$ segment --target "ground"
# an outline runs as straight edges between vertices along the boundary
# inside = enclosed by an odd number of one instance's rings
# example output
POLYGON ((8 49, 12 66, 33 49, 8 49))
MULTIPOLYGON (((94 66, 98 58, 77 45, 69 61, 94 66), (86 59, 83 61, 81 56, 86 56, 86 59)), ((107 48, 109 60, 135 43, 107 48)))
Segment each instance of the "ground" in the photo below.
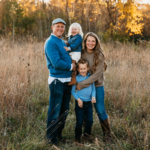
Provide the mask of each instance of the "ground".
POLYGON ((74 136, 75 118, 74 107, 75 101, 72 97, 70 104, 70 109, 63 134, 68 139, 68 143, 62 144, 58 147, 55 147, 46 143, 46 127, 49 93, 48 85, 47 81, 48 77, 48 70, 46 66, 46 62, 44 52, 44 43, 19 41, 13 42, 7 38, 0 41, 0 86, 1 84, 0 93, 0 149, 15 150, 40 150, 57 149, 72 150, 83 149, 87 150, 110 149, 118 150, 122 149, 133 150, 146 150, 150 149, 150 135, 149 131, 150 125, 150 99, 149 95, 150 79, 150 46, 141 47, 131 43, 122 44, 117 45, 112 43, 102 44, 103 51, 105 55, 108 64, 108 68, 105 73, 105 102, 106 110, 109 116, 110 123, 113 140, 113 144, 104 143, 102 139, 102 131, 96 114, 94 110, 94 123, 92 129, 92 134, 95 139, 95 143, 81 147, 74 145, 74 136))

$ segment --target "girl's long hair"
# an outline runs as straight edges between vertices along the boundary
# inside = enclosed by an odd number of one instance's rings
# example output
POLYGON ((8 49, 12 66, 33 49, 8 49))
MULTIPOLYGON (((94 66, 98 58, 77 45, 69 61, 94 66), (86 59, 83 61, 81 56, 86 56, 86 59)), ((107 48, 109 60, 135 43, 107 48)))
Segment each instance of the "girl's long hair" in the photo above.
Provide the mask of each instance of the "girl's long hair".
POLYGON ((105 60, 105 57, 102 51, 102 50, 101 46, 100 41, 97 35, 92 32, 88 32, 85 36, 83 42, 83 48, 82 52, 83 54, 86 50, 87 52, 86 42, 88 37, 91 36, 95 38, 96 40, 96 45, 94 49, 93 48, 94 56, 94 60, 93 58, 94 63, 93 68, 93 74, 96 70, 96 68, 99 62, 99 54, 100 56, 100 53, 105 60))
POLYGON ((76 28, 80 29, 79 30, 79 36, 80 34, 82 38, 83 36, 84 35, 80 24, 78 23, 72 23, 69 28, 68 34, 68 38, 71 34, 71 31, 73 27, 76 28))

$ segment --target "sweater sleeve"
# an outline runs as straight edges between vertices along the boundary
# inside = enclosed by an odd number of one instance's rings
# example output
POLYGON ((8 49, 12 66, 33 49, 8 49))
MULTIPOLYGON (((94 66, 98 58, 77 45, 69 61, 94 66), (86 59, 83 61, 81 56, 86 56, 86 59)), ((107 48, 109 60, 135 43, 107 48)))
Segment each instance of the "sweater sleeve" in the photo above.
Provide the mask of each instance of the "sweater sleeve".
POLYGON ((78 100, 79 97, 77 96, 76 91, 76 85, 74 85, 73 84, 71 93, 76 100, 78 100))
POLYGON ((89 86, 90 85, 99 79, 99 78, 103 73, 104 58, 100 55, 99 62, 96 68, 96 72, 92 74, 89 78, 83 81, 78 83, 80 88, 81 89, 82 89, 89 86))
POLYGON ((70 47, 72 51, 76 49, 76 47, 77 49, 79 45, 82 44, 82 37, 80 36, 78 37, 74 40, 70 39, 72 40, 68 40, 69 46, 70 47))
POLYGON ((93 83, 92 86, 92 97, 96 97, 96 92, 95 87, 95 83, 93 83))
POLYGON ((81 55, 81 59, 85 59, 84 53, 81 55))
POLYGON ((60 55, 56 45, 51 43, 48 43, 46 47, 45 48, 47 57, 49 58, 51 62, 55 69, 56 68, 57 69, 70 71, 71 67, 71 64, 68 63, 64 61, 60 58, 60 55))

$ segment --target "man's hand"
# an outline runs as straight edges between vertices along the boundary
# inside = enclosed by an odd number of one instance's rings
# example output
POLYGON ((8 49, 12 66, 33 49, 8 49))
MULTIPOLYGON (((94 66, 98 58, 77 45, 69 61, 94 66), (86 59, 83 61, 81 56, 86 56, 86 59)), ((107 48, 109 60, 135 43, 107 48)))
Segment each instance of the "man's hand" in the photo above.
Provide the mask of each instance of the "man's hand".
POLYGON ((77 101, 78 101, 78 106, 81 108, 83 108, 83 102, 79 97, 77 101))
POLYGON ((68 47, 65 47, 64 45, 65 50, 68 51, 69 51, 68 47))
POLYGON ((72 63, 73 66, 72 71, 76 71, 76 67, 75 63, 72 63))
POLYGON ((79 84, 77 82, 76 88, 78 91, 81 90, 79 84))
POLYGON ((96 101, 95 97, 92 97, 92 98, 91 102, 94 103, 96 103, 96 101))

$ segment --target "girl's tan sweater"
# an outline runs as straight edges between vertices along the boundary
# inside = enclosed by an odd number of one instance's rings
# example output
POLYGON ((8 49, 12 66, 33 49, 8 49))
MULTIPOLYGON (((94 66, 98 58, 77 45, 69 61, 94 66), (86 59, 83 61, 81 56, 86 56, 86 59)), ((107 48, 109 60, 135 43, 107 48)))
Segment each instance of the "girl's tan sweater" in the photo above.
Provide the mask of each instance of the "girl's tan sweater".
POLYGON ((95 86, 98 87, 103 86, 104 82, 103 68, 104 64, 104 58, 101 53, 99 56, 99 62, 96 68, 96 72, 94 74, 93 71, 94 60, 93 62, 94 56, 94 52, 88 53, 90 52, 85 51, 87 52, 83 53, 81 57, 89 62, 89 72, 91 75, 89 78, 83 81, 78 83, 80 88, 81 89, 82 89, 89 86, 94 82, 95 82, 95 86))

